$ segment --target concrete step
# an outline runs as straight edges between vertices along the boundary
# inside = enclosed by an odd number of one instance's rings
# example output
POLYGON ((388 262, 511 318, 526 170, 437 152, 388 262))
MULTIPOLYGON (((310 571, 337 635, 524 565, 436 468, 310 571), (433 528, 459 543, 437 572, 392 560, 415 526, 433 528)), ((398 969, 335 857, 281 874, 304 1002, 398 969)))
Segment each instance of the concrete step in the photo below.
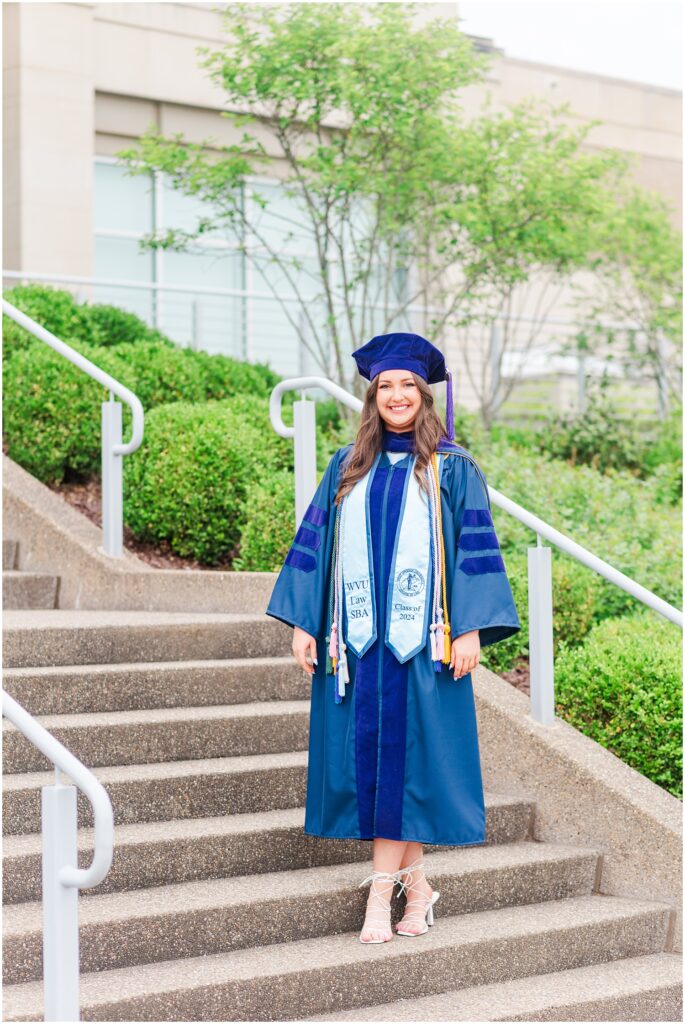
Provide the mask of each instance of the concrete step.
MULTIPOLYGON (((213 758, 303 750, 307 749, 309 730, 309 700, 271 701, 204 707, 188 707, 64 715, 38 716, 37 721, 83 763, 93 767, 213 758)), ((3 767, 5 773, 34 772, 51 769, 51 762, 10 723, 2 721, 3 767)))
POLYGON ((2 565, 3 571, 8 570, 15 570, 18 566, 18 542, 13 539, 7 539, 3 538, 2 543, 2 565))
MULTIPOLYGON (((580 897, 440 917, 436 907, 436 924, 419 938, 396 936, 387 943, 366 946, 358 941, 360 914, 352 932, 318 937, 117 969, 85 973, 81 978, 81 1008, 83 1020, 189 1020, 290 1020, 362 1006, 512 980, 626 958, 654 955, 663 951, 670 910, 662 904, 610 896, 586 895, 580 897)), ((34 981, 4 988, 4 1020, 38 1020, 41 1013, 41 983, 34 981)), ((319 910, 301 912, 301 918, 317 925, 319 910)), ((199 929, 209 932, 209 923, 203 910, 199 915, 199 929)), ((134 940, 133 931, 127 931, 124 942, 134 940)), ((258 926, 250 917, 248 931, 258 926)), ((92 901, 81 901, 85 911, 92 901)))
POLYGON ((5 669, 3 688, 33 715, 44 715, 135 710, 169 707, 202 706, 246 703, 257 698, 261 701, 309 699, 312 682, 294 660, 291 654, 285 657, 270 657, 132 663, 5 669))
POLYGON ((148 662, 286 656, 291 653, 292 629, 267 615, 251 614, 126 611, 98 611, 55 609, 46 611, 37 610, 9 611, 4 614, 3 654, 5 667, 34 667, 52 665, 119 664, 125 662, 148 662))
POLYGON ((663 1021, 682 1020, 682 958, 665 952, 647 956, 634 957, 509 981, 449 991, 436 995, 407 999, 304 1019, 322 1021, 663 1021))
POLYGON ((48 573, 28 572, 13 570, 3 570, 3 609, 55 609, 57 602, 57 598, 59 583, 59 577, 48 573))
MULTIPOLYGON (((83 898, 103 893, 159 886, 169 883, 318 866, 329 864, 365 861, 371 856, 371 843, 357 840, 335 840, 305 834, 303 830, 305 815, 303 806, 261 812, 156 822, 141 822, 116 826, 113 866, 104 881, 96 888, 83 890, 83 898)), ((5 837, 3 843, 3 902, 9 903, 39 900, 41 892, 41 837, 39 832, 5 837)), ((488 845, 523 841, 529 834, 533 816, 533 805, 519 798, 486 793, 486 821, 488 845)), ((78 863, 85 867, 92 859, 93 829, 80 829, 78 837, 78 863)), ((435 851, 450 849, 436 846, 435 851)))
MULTIPOLYGON (((236 814, 302 806, 305 800, 307 764, 307 751, 281 753, 95 768, 93 772, 106 788, 112 801, 116 823, 186 819, 229 814, 236 814)), ((41 786, 54 784, 54 771, 4 776, 3 781, 3 830, 6 835, 40 831, 41 786)), ((80 826, 92 826, 92 810, 87 800, 78 793, 78 817, 80 826)))
MULTIPOLYGON (((108 970, 165 959, 208 955, 246 947, 294 941, 350 931, 363 921, 368 888, 359 884, 373 868, 370 859, 364 864, 344 864, 165 885, 152 889, 92 896, 79 904, 81 971, 108 970)), ((441 896, 435 915, 461 914, 517 904, 558 900, 592 893, 597 863, 597 851, 527 841, 499 846, 472 847, 425 855, 426 874, 441 896)), ((42 902, 8 905, 3 912, 3 976, 6 984, 35 980, 42 974, 42 902)), ((394 920, 401 916, 401 900, 394 900, 394 920)))

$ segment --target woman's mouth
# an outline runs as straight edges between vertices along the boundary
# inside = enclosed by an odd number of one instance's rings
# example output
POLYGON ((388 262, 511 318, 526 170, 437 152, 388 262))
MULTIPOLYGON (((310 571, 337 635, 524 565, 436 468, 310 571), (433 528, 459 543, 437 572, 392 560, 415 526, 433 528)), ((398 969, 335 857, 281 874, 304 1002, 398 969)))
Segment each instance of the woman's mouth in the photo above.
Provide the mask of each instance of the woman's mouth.
POLYGON ((406 411, 410 408, 409 407, 408 405, 404 405, 400 406, 389 406, 391 412, 401 412, 406 411))

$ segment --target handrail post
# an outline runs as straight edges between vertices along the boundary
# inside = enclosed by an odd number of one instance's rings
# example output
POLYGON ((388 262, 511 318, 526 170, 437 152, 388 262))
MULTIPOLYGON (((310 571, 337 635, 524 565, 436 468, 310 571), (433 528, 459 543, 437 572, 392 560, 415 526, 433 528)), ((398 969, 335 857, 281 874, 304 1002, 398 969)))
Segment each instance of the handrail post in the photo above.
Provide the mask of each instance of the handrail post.
POLYGON ((79 1021, 79 957, 78 888, 63 884, 59 876, 64 865, 77 867, 77 795, 76 786, 57 784, 42 787, 42 833, 43 954, 44 1002, 44 1021, 79 1021))
POLYGON ((293 403, 294 425, 294 456, 296 512, 296 528, 299 526, 310 501, 316 489, 316 432, 315 403, 306 399, 304 395, 293 403))
POLYGON ((102 482, 102 516, 103 548, 106 554, 119 558, 123 553, 123 456, 117 453, 122 444, 122 404, 114 400, 114 396, 110 392, 110 400, 101 403, 102 414, 101 418, 102 438, 101 464, 102 482))
POLYGON ((531 716, 540 724, 552 726, 555 722, 553 623, 552 552, 550 547, 542 544, 542 538, 537 534, 537 546, 528 547, 529 653, 530 677, 530 700, 531 716))

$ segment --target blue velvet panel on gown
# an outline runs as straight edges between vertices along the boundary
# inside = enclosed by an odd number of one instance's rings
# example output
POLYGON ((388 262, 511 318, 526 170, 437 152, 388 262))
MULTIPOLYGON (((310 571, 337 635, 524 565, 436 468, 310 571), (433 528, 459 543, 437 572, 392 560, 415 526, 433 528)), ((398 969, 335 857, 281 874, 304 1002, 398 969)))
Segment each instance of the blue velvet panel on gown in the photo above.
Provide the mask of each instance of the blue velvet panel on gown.
MULTIPOLYGON (((376 837, 441 845, 471 845, 485 842, 485 813, 474 696, 471 673, 455 680, 447 665, 435 673, 428 643, 403 665, 384 644, 387 589, 403 491, 410 464, 409 455, 392 464, 384 453, 370 483, 369 502, 378 638, 360 659, 348 650, 350 680, 343 702, 334 701, 334 677, 326 674, 326 640, 330 627, 328 612, 336 493, 341 463, 351 446, 335 452, 299 528, 271 596, 266 613, 316 636, 318 665, 312 679, 305 832, 317 836, 371 840, 376 837)), ((482 647, 510 636, 521 628, 492 520, 484 475, 471 455, 458 446, 445 441, 438 450, 446 452, 440 481, 451 638, 478 628, 482 647)))

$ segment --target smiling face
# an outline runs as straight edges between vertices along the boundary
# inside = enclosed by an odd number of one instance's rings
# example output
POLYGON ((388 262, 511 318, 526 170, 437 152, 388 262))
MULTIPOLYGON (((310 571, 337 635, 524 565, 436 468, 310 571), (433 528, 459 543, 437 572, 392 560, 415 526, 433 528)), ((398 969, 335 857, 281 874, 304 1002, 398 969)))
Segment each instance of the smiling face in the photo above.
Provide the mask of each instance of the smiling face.
POLYGON ((398 432, 412 429, 415 420, 422 403, 422 396, 411 372, 403 369, 383 371, 379 374, 376 395, 376 402, 379 413, 388 429, 398 432))

